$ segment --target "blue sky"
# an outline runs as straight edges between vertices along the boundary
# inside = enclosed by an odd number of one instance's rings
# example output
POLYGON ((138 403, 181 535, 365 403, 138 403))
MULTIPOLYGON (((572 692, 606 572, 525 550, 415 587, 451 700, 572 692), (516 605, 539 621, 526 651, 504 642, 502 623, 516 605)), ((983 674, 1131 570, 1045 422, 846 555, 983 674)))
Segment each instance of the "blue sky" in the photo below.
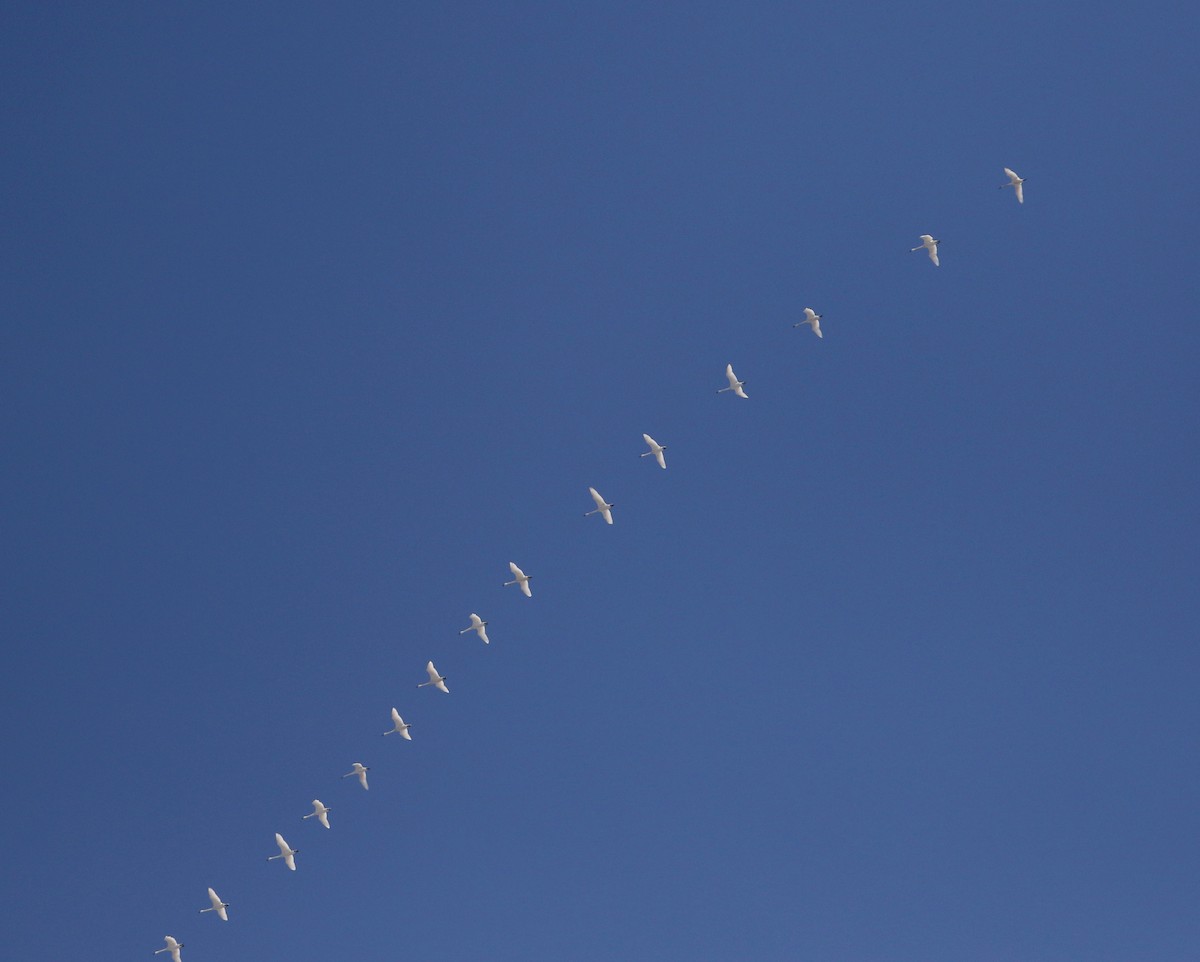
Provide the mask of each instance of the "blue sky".
POLYGON ((1191 960, 1197 957, 1197 411, 1195 11, 1179 6, 620 3, 237 4, 9 4, 2 20, 5 490, 5 798, 0 917, 12 958, 146 959, 170 932, 190 962, 259 958, 770 959, 923 962, 1191 960), (301 852, 296 874, 266 860, 278 830, 301 852), (512 559, 534 575, 532 601, 501 587, 512 559), (585 517, 591 484, 616 504, 614 526, 585 517), (414 726, 412 744, 380 737, 393 704, 414 726), (197 914, 210 884, 231 904, 229 924, 197 914), (430 657, 450 679, 450 696, 415 687, 430 657), (728 361, 747 382, 748 401, 715 394, 728 361), (640 457, 643 431, 668 444, 668 471, 640 457), (457 633, 473 610, 490 620, 491 646, 457 633), (942 239, 941 269, 909 250, 926 231, 942 239), (791 327, 806 304, 823 313, 824 340, 791 327), (999 187, 1006 165, 1027 177, 1024 206, 999 187), (300 820, 315 797, 332 807, 332 831, 300 820), (357 759, 371 766, 371 792, 338 778, 357 759))

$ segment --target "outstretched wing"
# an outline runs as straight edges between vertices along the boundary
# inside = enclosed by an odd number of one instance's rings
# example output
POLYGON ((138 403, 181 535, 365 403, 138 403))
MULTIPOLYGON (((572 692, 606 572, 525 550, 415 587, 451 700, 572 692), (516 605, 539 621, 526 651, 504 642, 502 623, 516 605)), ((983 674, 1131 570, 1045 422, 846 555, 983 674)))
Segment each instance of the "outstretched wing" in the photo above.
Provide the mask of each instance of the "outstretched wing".
POLYGON ((1023 204, 1023 184, 1017 182, 1015 189, 1017 198, 1019 203, 1023 204))
POLYGON ((510 570, 516 579, 521 580, 526 577, 523 571, 514 563, 510 562, 509 564, 510 570))
POLYGON ((427 664, 426 669, 430 682, 436 683, 440 677, 434 666, 433 662, 429 661, 427 664))
POLYGON ((520 587, 525 596, 531 598, 532 594, 530 586, 528 580, 521 580, 520 583, 520 587))
POLYGON ((730 386, 736 388, 737 382, 737 378, 733 371, 731 363, 726 366, 726 376, 730 386))

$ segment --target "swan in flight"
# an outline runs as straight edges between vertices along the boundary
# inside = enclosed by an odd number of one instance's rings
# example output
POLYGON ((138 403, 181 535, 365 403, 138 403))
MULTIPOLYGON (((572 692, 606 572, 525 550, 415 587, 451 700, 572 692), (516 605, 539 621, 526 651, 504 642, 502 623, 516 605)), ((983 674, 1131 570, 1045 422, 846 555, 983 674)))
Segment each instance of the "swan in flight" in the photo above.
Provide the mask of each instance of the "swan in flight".
POLYGON ((276 843, 280 850, 280 854, 267 857, 268 861, 272 860, 283 859, 288 868, 292 871, 296 870, 294 855, 298 854, 299 850, 291 849, 280 833, 275 833, 275 839, 276 843))
POLYGON ((641 454, 642 457, 653 455, 662 470, 666 468, 665 459, 663 453, 667 447, 659 444, 647 434, 642 434, 643 438, 650 450, 641 454))
POLYGON ((804 308, 805 319, 792 325, 793 328, 805 325, 809 325, 818 338, 824 338, 820 328, 819 322, 823 315, 816 314, 811 308, 804 308))
POLYGON ((226 910, 229 904, 221 901, 213 889, 210 887, 206 890, 212 907, 199 910, 200 913, 211 912, 215 912, 220 919, 228 922, 228 918, 226 910))
POLYGON ((370 770, 368 766, 364 766, 359 762, 355 762, 351 771, 342 776, 342 778, 357 776, 364 790, 368 790, 369 787, 366 773, 370 770))
POLYGON ((474 630, 483 641, 486 644, 490 643, 485 629, 488 622, 483 620, 475 613, 470 613, 470 618, 471 624, 466 628, 459 631, 460 635, 472 630, 474 630))
POLYGON ((1024 179, 1020 177, 1010 168, 1003 168, 1005 175, 1009 177, 1010 183, 1002 185, 999 189, 1003 189, 1009 187, 1015 188, 1016 197, 1019 203, 1023 205, 1023 187, 1024 179))
POLYGON ((446 677, 439 674, 435 668, 433 662, 429 661, 426 666, 426 670, 429 677, 429 681, 417 685, 418 688, 422 687, 433 686, 445 693, 450 693, 445 684, 446 677))
POLYGON ((532 594, 529 585, 532 576, 528 576, 514 563, 510 561, 509 566, 515 580, 504 583, 504 586, 519 585, 521 590, 526 596, 531 598, 532 594))
POLYGON ((723 393, 727 391, 732 391, 739 397, 748 399, 748 395, 743 390, 745 381, 739 381, 733 371, 731 364, 727 364, 725 373, 730 385, 725 388, 719 389, 716 393, 723 393))
POLYGON ((596 506, 594 510, 586 512, 584 517, 599 513, 609 525, 613 524, 611 510, 615 504, 607 503, 594 487, 589 487, 589 491, 596 506))
POLYGON ((407 732, 411 725, 404 722, 397 709, 393 707, 391 711, 391 715, 394 727, 383 734, 384 736, 394 733, 398 733, 405 739, 411 741, 411 735, 407 732))
POLYGON ((938 246, 941 241, 927 234, 919 235, 922 242, 920 246, 911 249, 912 253, 923 249, 927 250, 931 260, 936 266, 940 266, 938 251, 938 246))
MULTIPOLYGON (((326 806, 318 799, 314 799, 312 803, 314 811, 301 817, 304 819, 317 818, 321 825, 328 829, 331 827, 329 822, 328 813, 332 809, 326 806)), ((364 769, 364 779, 366 770, 364 769)))
POLYGON ((180 949, 184 948, 184 943, 180 943, 173 937, 169 935, 165 937, 165 946, 155 951, 154 955, 170 951, 172 962, 180 962, 180 949))

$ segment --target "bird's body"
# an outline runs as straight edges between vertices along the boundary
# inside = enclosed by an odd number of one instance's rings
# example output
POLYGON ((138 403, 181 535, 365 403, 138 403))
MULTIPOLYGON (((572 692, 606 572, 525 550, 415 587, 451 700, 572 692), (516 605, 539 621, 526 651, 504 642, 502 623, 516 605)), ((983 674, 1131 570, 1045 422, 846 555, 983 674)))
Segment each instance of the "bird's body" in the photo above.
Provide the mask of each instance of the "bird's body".
POLYGON ((280 850, 280 854, 268 857, 268 861, 273 860, 282 859, 287 866, 292 871, 296 871, 296 866, 294 857, 300 850, 291 849, 280 833, 275 833, 275 841, 280 850))
POLYGON ((351 771, 342 776, 342 778, 357 776, 359 781, 364 790, 369 790, 367 775, 366 773, 370 770, 368 766, 364 766, 359 762, 355 762, 351 771))
POLYGON ((445 693, 450 693, 445 684, 446 677, 439 674, 434 666, 433 661, 427 663, 426 669, 429 679, 428 681, 417 685, 418 688, 423 687, 432 686, 445 693))
POLYGON ((486 644, 490 643, 486 631, 487 621, 483 621, 476 613, 470 613, 470 618, 471 624, 466 628, 459 631, 460 635, 472 630, 474 630, 481 639, 486 644))
POLYGON ((647 434, 642 434, 644 441, 649 446, 650 450, 641 454, 640 457, 654 456, 661 469, 666 469, 664 453, 666 446, 658 444, 654 439, 647 434))
POLYGON ((328 813, 331 809, 323 804, 319 799, 315 799, 311 802, 315 811, 301 817, 304 819, 316 818, 327 830, 331 827, 329 822, 328 813))
POLYGON ((609 525, 613 524, 611 509, 615 506, 605 501, 595 488, 589 487, 589 492, 596 505, 595 509, 585 513, 585 517, 599 513, 609 525))
POLYGON ((1016 196, 1019 204, 1023 204, 1023 187, 1024 179, 1020 177, 1010 168, 1003 168, 1005 175, 1009 177, 1010 183, 1001 186, 1000 190, 1009 187, 1015 188, 1016 196))
POLYGON ((154 955, 166 952, 170 953, 172 962, 180 962, 180 951, 185 945, 179 942, 173 937, 169 935, 165 937, 165 946, 155 951, 154 955))
POLYGON ((938 247, 940 240, 934 238, 928 234, 924 234, 919 236, 922 243, 920 246, 912 248, 911 251, 915 252, 924 249, 928 252, 929 257, 935 266, 940 266, 938 251, 938 247))
POLYGON ((529 585, 529 581, 532 576, 528 576, 514 563, 510 561, 509 566, 514 577, 514 581, 505 582, 503 586, 519 585, 521 591, 528 597, 532 597, 531 589, 529 585))
POLYGON ((207 893, 212 907, 199 910, 200 913, 211 912, 215 912, 220 919, 224 921, 228 921, 227 911, 228 904, 221 901, 213 889, 209 886, 207 893))
POLYGON ((731 391, 737 396, 743 398, 748 398, 748 395, 743 391, 745 381, 739 381, 733 371, 731 364, 727 364, 726 371, 726 376, 729 383, 728 387, 720 389, 715 393, 723 393, 727 391, 731 391))
POLYGON ((407 732, 411 726, 403 721, 396 708, 391 708, 391 716, 394 728, 382 734, 385 736, 389 734, 396 733, 400 734, 405 739, 411 741, 411 735, 407 732))
POLYGON ((818 338, 823 338, 819 322, 823 315, 816 314, 812 308, 804 308, 805 319, 792 325, 794 328, 805 325, 809 325, 818 338))

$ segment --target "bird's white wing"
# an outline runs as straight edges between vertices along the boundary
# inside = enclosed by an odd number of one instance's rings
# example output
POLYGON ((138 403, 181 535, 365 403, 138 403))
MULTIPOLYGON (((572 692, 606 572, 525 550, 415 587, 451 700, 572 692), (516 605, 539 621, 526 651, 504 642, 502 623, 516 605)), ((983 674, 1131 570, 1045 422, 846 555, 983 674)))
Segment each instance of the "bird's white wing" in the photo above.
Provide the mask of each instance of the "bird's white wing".
POLYGON ((445 693, 449 693, 449 691, 443 680, 440 680, 435 683, 434 687, 445 693))
POLYGON ((170 946, 170 953, 172 962, 181 962, 180 947, 177 943, 170 946))
POLYGON ((520 582, 520 587, 525 596, 531 598, 532 594, 530 586, 528 580, 524 580, 520 582))
POLYGON ((936 266, 940 266, 940 262, 938 252, 936 245, 934 245, 929 248, 929 257, 936 266))
POLYGON ((289 853, 284 856, 284 861, 288 868, 293 871, 296 871, 296 866, 293 854, 289 853))
POLYGON ((813 332, 820 338, 824 338, 820 328, 819 319, 814 318, 811 325, 813 332))
POLYGON ((727 378, 731 387, 736 387, 737 381, 736 375, 734 373, 731 364, 727 364, 726 373, 727 378))
POLYGON ((228 921, 227 908, 223 905, 221 905, 216 908, 216 913, 222 921, 228 921))
POLYGON ((206 890, 213 909, 219 908, 221 904, 221 901, 213 889, 210 887, 206 890))
POLYGON ((478 630, 483 623, 481 618, 475 613, 470 614, 471 627, 478 630))
POLYGON ((658 443, 651 437, 647 434, 644 433, 642 436, 646 444, 652 449, 659 447, 658 443))
POLYGON ((478 636, 483 640, 485 644, 490 644, 490 642, 486 632, 486 628, 481 625, 477 631, 478 636))
POLYGON ((1012 170, 1007 167, 1003 168, 1005 174, 1009 177, 1011 181, 1015 182, 1020 180, 1019 176, 1012 170))
POLYGON ((391 711, 391 715, 393 722, 396 726, 403 726, 403 721, 396 708, 393 707, 391 711))
POLYGON ((275 833, 275 838, 277 845, 282 853, 288 849, 288 845, 280 833, 275 833))
POLYGON ((662 469, 666 468, 664 452, 660 449, 655 452, 655 457, 657 462, 662 469))
POLYGON ((367 770, 364 768, 357 772, 358 778, 364 790, 369 790, 367 774, 367 770))
POLYGON ((1019 203, 1023 204, 1023 184, 1017 182, 1015 189, 1017 198, 1019 203))
POLYGON ((748 395, 744 391, 741 385, 735 385, 734 389, 734 393, 739 397, 748 399, 748 395))
POLYGON ((328 829, 331 828, 326 810, 322 810, 317 816, 318 820, 324 827, 328 829))
POLYGON ((426 669, 430 682, 435 682, 439 679, 439 675, 434 666, 433 662, 429 661, 427 664, 426 669))
POLYGON ((510 570, 514 576, 518 580, 526 578, 524 573, 515 563, 511 562, 509 564, 510 570))
POLYGON ((604 499, 593 486, 588 488, 589 492, 598 509, 603 509, 606 503, 604 499))

